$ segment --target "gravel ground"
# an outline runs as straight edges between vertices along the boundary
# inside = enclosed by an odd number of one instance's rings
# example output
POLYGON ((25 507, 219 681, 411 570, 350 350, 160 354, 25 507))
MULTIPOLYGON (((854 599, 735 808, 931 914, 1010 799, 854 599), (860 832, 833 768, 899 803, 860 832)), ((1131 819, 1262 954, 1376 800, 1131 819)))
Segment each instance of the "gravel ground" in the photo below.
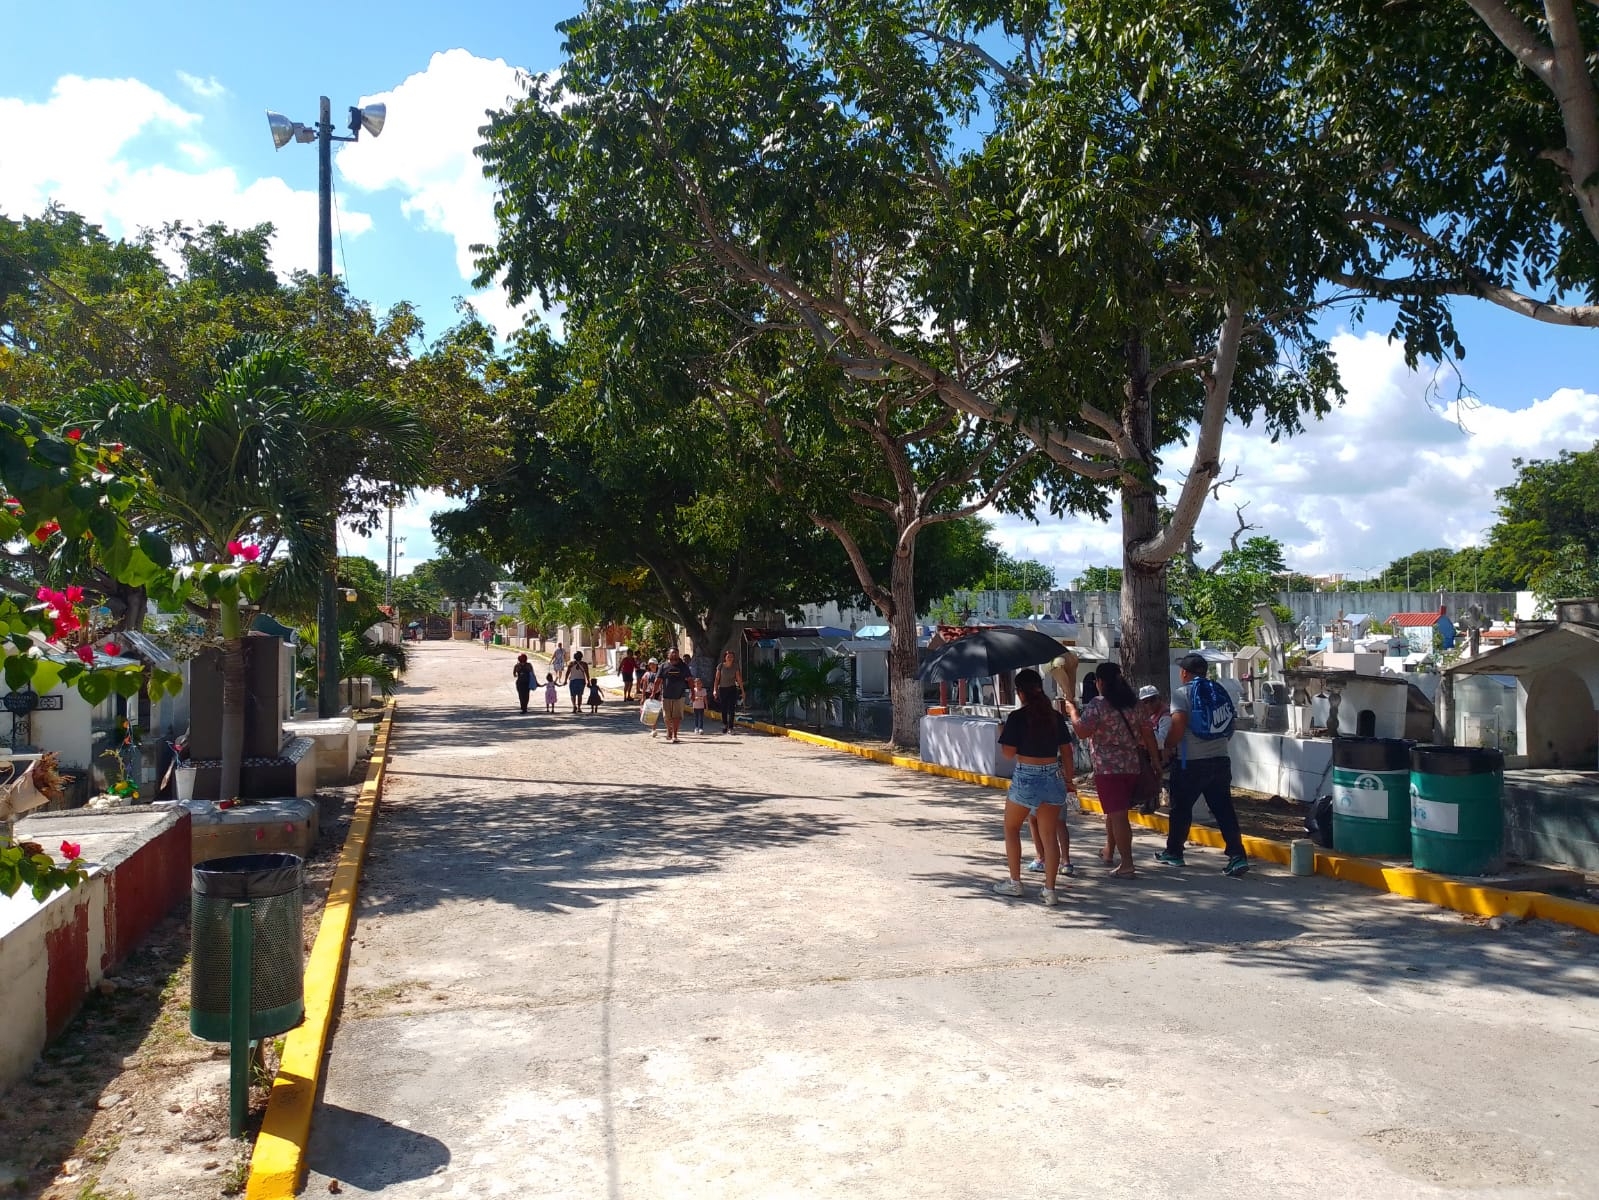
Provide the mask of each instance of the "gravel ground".
MULTIPOLYGON (((1177 1196, 1587 1196, 1599 1192, 1593 1065, 1599 1058, 1599 940, 1542 922, 1496 929, 1363 889, 1261 866, 1241 880, 1222 877, 1218 853, 1195 849, 1186 872, 1144 870, 1129 884, 1087 870, 1096 832, 1086 817, 1072 818, 1083 872, 1057 908, 992 895, 1001 864, 997 794, 754 734, 653 742, 630 710, 611 704, 597 716, 516 714, 506 658, 467 644, 423 644, 401 708, 382 816, 369 861, 344 1008, 313 1133, 308 1194, 452 1197, 1177 1196)), ((1140 835, 1141 862, 1158 844, 1140 835)))

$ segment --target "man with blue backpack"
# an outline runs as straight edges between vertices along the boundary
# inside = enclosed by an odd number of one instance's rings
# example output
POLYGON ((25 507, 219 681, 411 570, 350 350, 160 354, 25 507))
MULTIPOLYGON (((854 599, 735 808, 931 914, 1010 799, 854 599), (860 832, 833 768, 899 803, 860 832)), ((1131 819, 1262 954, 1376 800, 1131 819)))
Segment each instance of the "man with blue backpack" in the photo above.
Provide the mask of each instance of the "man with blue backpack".
POLYGON ((1166 849, 1154 855, 1156 861, 1169 866, 1185 866, 1184 850, 1197 801, 1203 797, 1213 814, 1224 840, 1227 859, 1224 874, 1240 877, 1250 870, 1232 798, 1229 745, 1235 714, 1231 698, 1220 683, 1208 677, 1208 662, 1198 653, 1189 653, 1177 661, 1182 684, 1173 693, 1171 730, 1166 745, 1175 749, 1169 787, 1171 811, 1166 849))

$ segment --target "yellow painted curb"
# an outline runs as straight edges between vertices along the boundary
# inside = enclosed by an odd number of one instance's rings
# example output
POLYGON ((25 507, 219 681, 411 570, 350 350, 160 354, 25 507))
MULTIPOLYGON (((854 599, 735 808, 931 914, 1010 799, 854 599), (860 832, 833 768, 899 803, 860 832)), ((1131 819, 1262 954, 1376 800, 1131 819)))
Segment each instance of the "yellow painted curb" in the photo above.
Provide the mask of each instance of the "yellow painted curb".
POLYGON ((252 1155, 245 1200, 287 1200, 296 1194, 303 1172, 312 1116, 341 983, 360 880, 386 772, 396 702, 391 700, 376 736, 373 753, 332 881, 318 932, 304 972, 305 1020, 287 1035, 278 1071, 271 1087, 266 1114, 252 1155))
MULTIPOLYGON (((1599 935, 1599 905, 1537 893, 1467 883, 1416 868, 1392 865, 1373 859, 1317 848, 1314 855, 1316 873, 1475 916, 1508 916, 1518 919, 1543 918, 1599 935)), ((761 722, 747 722, 757 730, 895 766, 998 789, 1009 789, 1009 780, 926 763, 916 759, 761 722)), ((1292 852, 1288 843, 1244 834, 1243 845, 1249 856, 1287 866, 1292 852)), ((1220 832, 1207 826, 1193 825, 1188 841, 1220 849, 1225 847, 1220 832)), ((1132 823, 1163 833, 1170 827, 1165 815, 1129 812, 1132 823)), ((1096 798, 1082 794, 1080 804, 1085 811, 1103 812, 1096 798)))

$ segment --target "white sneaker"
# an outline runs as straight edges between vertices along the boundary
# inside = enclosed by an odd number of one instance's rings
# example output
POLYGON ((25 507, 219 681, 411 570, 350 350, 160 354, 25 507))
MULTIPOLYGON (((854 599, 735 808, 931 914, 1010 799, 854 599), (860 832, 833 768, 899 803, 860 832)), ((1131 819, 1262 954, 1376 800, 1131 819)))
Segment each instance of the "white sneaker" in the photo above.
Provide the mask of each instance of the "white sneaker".
POLYGON ((1041 895, 1044 906, 1049 907, 1057 906, 1058 900, 1057 890, 1050 888, 1041 888, 1041 895))
POLYGON ((996 894, 1009 897, 1020 897, 1024 895, 1023 885, 1017 880, 1006 879, 993 885, 993 890, 996 894))

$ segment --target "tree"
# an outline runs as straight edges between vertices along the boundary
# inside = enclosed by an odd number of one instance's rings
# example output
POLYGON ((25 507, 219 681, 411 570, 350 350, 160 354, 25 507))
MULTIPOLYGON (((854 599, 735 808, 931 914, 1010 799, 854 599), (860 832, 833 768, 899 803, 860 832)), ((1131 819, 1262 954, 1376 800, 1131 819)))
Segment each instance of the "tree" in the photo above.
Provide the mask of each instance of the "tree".
POLYGON ((1087 567, 1073 582, 1073 589, 1080 591, 1110 591, 1119 592, 1121 588, 1122 572, 1121 568, 1106 566, 1087 567))
POLYGON ((1037 560, 1020 560, 1002 551, 997 557, 991 577, 985 581, 995 590, 1028 591, 1032 592, 1053 590, 1056 586, 1056 574, 1053 568, 1037 560))
POLYGON ((1488 558, 1519 586, 1543 590, 1538 581, 1551 572, 1567 573, 1570 563, 1582 553, 1591 558, 1599 555, 1599 442, 1582 451, 1563 450, 1554 460, 1512 460, 1518 473, 1515 482, 1497 491, 1499 519, 1489 532, 1488 558))
POLYGON ((1189 566, 1180 579, 1181 592, 1201 639, 1223 640, 1243 645, 1255 623, 1255 605, 1271 600, 1277 589, 1277 581, 1285 571, 1281 544, 1272 537, 1256 536, 1228 547, 1208 569, 1189 566))
POLYGON ((586 598, 609 615, 640 613, 672 622, 688 630, 699 670, 729 642, 737 614, 754 609, 795 609, 802 600, 844 598, 852 592, 844 558, 795 506, 776 496, 759 465, 759 446, 744 424, 729 420, 691 381, 673 373, 674 360, 625 344, 622 332, 571 312, 564 346, 542 332, 525 334, 513 344, 507 370, 520 399, 504 415, 500 433, 511 449, 511 467, 472 490, 463 508, 436 516, 434 528, 447 546, 502 557, 523 579, 548 566, 558 578, 574 580, 586 598))
POLYGON ((419 572, 423 566, 428 568, 427 576, 454 605, 454 624, 457 629, 461 626, 464 608, 486 601, 492 597, 494 584, 506 574, 494 561, 480 554, 470 552, 461 554, 445 554, 418 567, 419 572))
POLYGON ((1599 110, 1592 64, 1599 49, 1599 7, 1579 0, 1540 0, 1539 4, 1488 0, 1441 4, 1418 0, 1343 0, 1323 6, 1286 5, 1306 38, 1291 53, 1292 71, 1306 89, 1307 101, 1331 113, 1345 152, 1357 158, 1342 220, 1363 234, 1333 279, 1398 304, 1394 332, 1403 337, 1410 359, 1465 353, 1450 319, 1449 300, 1459 295, 1480 298, 1524 317, 1558 325, 1599 327, 1599 110))
POLYGON ((1274 433, 1293 432, 1304 413, 1325 413, 1337 379, 1309 324, 1328 226, 1320 205, 1341 191, 1322 178, 1313 128, 1283 85, 1279 29, 1235 15, 1216 26, 1194 5, 1088 5, 1069 22, 1035 6, 994 18, 992 5, 871 4, 669 3, 642 8, 621 0, 598 0, 565 25, 568 60, 489 126, 482 154, 501 192, 499 241, 480 260, 485 279, 503 270, 512 295, 566 300, 569 310, 683 268, 698 293, 714 297, 701 268, 719 271, 721 290, 763 292, 760 320, 808 334, 844 376, 920 389, 966 418, 1013 426, 1058 466, 1119 493, 1124 533, 1124 653, 1136 678, 1165 677, 1164 564, 1180 552, 1219 476, 1223 421, 1264 418, 1274 433), (1197 423, 1191 465, 1166 523, 1159 518, 1159 456, 1197 423), (961 127, 975 112, 992 113, 992 131, 971 151, 961 127), (887 294, 899 304, 891 315, 876 305, 887 294))

